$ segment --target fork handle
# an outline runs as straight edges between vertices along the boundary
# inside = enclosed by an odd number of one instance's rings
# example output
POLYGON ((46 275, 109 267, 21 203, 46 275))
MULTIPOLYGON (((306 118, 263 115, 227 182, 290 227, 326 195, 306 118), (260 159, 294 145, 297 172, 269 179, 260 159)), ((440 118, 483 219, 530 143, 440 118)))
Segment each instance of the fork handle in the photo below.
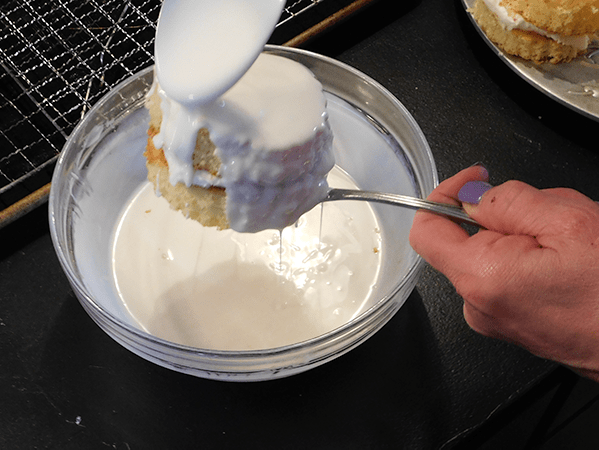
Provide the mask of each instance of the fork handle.
POLYGON ((324 201, 353 200, 372 201, 374 202, 402 206, 417 210, 426 210, 435 213, 455 218, 475 226, 482 227, 479 223, 469 217, 467 213, 460 207, 426 200, 414 197, 397 194, 347 189, 330 188, 324 201))

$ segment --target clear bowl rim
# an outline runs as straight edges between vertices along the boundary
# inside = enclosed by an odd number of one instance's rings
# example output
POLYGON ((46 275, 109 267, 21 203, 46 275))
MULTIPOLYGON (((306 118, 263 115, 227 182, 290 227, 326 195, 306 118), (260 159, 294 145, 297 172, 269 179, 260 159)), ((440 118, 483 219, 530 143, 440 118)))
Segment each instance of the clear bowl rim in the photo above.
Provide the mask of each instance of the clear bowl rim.
MULTIPOLYGON (((282 356, 305 350, 307 348, 322 346, 335 341, 352 329, 358 329, 364 324, 374 319, 376 315, 385 313, 385 307, 400 290, 413 279, 414 273, 420 271, 424 262, 418 255, 409 269, 389 293, 379 299, 375 304, 347 323, 327 333, 310 339, 279 347, 255 350, 224 350, 206 349, 179 344, 156 337, 117 318, 94 299, 77 277, 68 257, 68 251, 61 245, 54 215, 57 198, 56 190, 51 189, 49 196, 49 221, 51 238, 61 265, 80 302, 85 302, 113 325, 124 330, 140 340, 149 344, 156 344, 190 356, 205 355, 230 361, 250 359, 256 357, 282 356)), ((347 64, 329 57, 305 50, 267 44, 265 51, 279 51, 297 53, 318 59, 350 72, 383 93, 403 113, 404 117, 420 139, 431 167, 433 187, 438 186, 438 177, 435 162, 429 145, 421 129, 413 117, 401 102, 387 89, 369 76, 347 64)), ((57 180, 69 149, 74 145, 74 141, 84 127, 86 118, 92 116, 127 84, 131 83, 153 71, 155 66, 149 66, 120 82, 99 100, 85 115, 69 136, 57 161, 52 180, 52 185, 57 180)), ((138 107, 141 100, 131 106, 138 107)), ((98 320, 92 315, 94 322, 98 320)))

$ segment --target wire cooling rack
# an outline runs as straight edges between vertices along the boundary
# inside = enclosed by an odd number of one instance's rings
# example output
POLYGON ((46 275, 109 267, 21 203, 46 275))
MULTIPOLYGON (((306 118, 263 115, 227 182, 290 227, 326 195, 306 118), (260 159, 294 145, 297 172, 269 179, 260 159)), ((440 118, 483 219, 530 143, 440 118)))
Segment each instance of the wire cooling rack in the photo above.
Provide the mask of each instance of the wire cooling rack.
MULTIPOLYGON (((6 220, 1 214, 28 199, 18 212, 26 212, 27 206, 45 200, 54 164, 67 137, 90 107, 118 83, 153 63, 153 48, 155 28, 161 5, 161 0, 2 0, 0 7, 0 228, 6 220)), ((279 31, 286 26, 295 33, 303 30, 297 19, 315 6, 326 3, 330 14, 330 4, 336 1, 337 10, 346 7, 353 1, 325 0, 288 0, 277 29, 279 37, 285 35, 279 31)))

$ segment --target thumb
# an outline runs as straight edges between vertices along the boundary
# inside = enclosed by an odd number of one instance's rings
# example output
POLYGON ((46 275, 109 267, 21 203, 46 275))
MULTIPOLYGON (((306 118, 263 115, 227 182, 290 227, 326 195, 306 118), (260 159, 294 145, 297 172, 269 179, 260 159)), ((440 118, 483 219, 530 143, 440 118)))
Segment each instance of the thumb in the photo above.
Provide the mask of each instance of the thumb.
POLYGON ((503 234, 514 235, 527 235, 539 238, 543 236, 554 236, 563 234, 570 228, 569 223, 582 211, 588 211, 589 205, 593 210, 597 209, 593 202, 581 194, 570 190, 540 190, 520 181, 509 181, 496 187, 486 184, 466 183, 458 193, 458 197, 462 202, 464 208, 468 214, 486 228, 503 234), (568 195, 564 191, 569 191, 568 195))

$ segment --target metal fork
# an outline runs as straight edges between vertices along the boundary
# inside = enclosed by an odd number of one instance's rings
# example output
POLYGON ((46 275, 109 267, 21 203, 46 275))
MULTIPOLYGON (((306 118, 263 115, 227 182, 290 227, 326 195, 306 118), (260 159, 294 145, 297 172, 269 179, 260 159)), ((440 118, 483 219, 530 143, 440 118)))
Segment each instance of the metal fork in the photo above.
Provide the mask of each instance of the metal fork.
POLYGON ((466 212, 461 207, 425 200, 419 198, 402 195, 371 191, 365 191, 359 190, 330 188, 326 197, 322 202, 342 200, 356 200, 369 201, 406 207, 411 209, 420 210, 420 209, 455 218, 481 228, 480 224, 468 216, 466 212))

